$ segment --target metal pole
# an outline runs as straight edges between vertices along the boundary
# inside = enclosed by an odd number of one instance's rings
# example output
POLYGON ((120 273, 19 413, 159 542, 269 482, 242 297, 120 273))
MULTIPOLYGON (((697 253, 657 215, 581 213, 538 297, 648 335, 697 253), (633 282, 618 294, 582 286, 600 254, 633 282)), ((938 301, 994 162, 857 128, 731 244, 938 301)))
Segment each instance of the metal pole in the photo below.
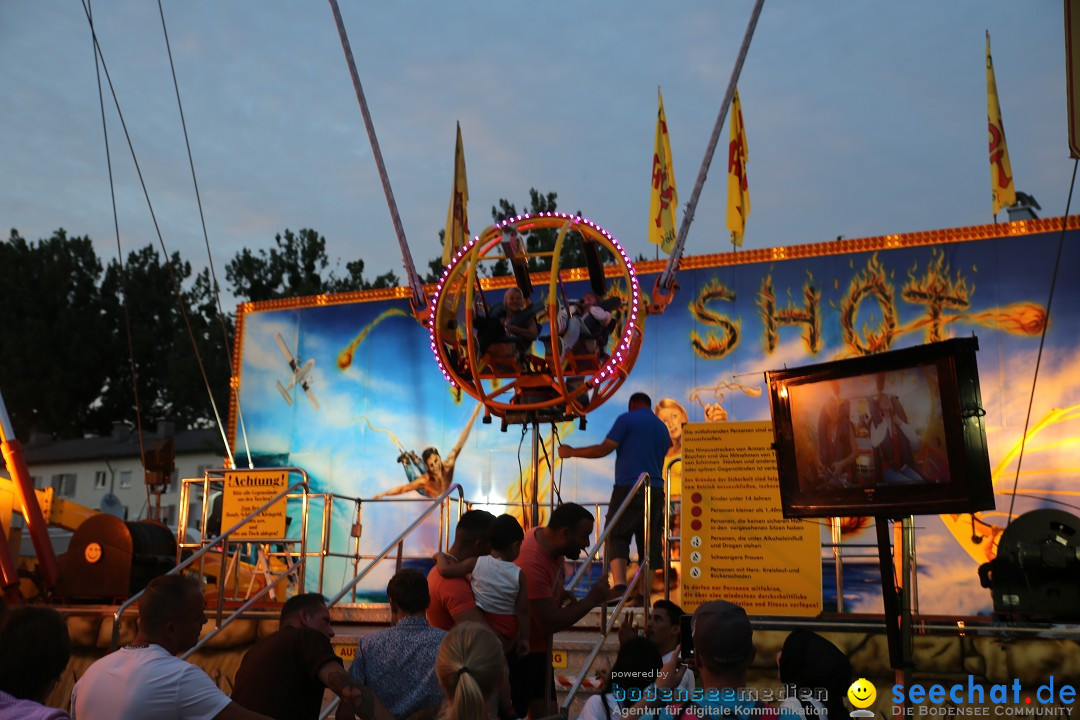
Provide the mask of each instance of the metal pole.
POLYGON ((427 303, 422 284, 416 271, 395 200, 360 80, 337 0, 329 0, 365 125, 393 224, 401 250, 407 278, 413 294, 414 312, 425 311, 427 303))
POLYGON ((833 546, 833 552, 834 558, 837 613, 844 613, 843 586, 842 568, 841 549, 841 518, 835 517, 831 519, 831 538, 833 546))
MULTIPOLYGON (((555 508, 555 462, 548 462, 550 472, 549 481, 549 519, 555 508)), ((555 436, 555 421, 551 422, 551 436, 553 440, 555 436)), ((555 445, 553 441, 551 448, 552 450, 552 457, 554 457, 555 445)))
MULTIPOLYGON (((672 545, 671 541, 672 527, 672 467, 673 463, 667 467, 667 472, 664 476, 664 534, 661 546, 664 562, 664 600, 671 600, 671 583, 669 579, 671 575, 672 561, 672 545)), ((647 615, 649 606, 645 606, 647 615)), ((679 551, 681 559, 681 546, 679 551)))
MULTIPOLYGON (((902 571, 900 585, 900 632, 902 644, 902 665, 899 671, 901 681, 905 687, 910 686, 911 680, 911 660, 913 656, 913 628, 911 598, 911 590, 912 564, 911 549, 913 545, 913 516, 907 516, 901 522, 901 540, 900 549, 902 571)), ((905 712, 909 711, 911 700, 905 695, 905 701, 904 706, 905 712)))
POLYGON ((531 446, 532 452, 532 489, 531 512, 531 527, 538 527, 540 523, 539 514, 539 481, 538 477, 539 471, 539 423, 538 419, 534 418, 531 424, 533 434, 531 446))
POLYGON ((696 208, 726 117, 762 8, 764 0, 756 0, 718 115, 692 193, 684 211, 684 215, 674 247, 666 265, 657 282, 657 288, 670 293, 674 283, 674 273, 678 268, 690 226, 693 220, 696 208))

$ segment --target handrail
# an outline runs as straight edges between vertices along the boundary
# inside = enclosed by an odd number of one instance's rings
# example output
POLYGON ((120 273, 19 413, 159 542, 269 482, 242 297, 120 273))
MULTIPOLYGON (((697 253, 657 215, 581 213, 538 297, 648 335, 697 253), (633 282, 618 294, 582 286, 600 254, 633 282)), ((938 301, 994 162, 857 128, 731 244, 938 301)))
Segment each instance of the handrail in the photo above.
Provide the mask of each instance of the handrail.
POLYGON ((295 562, 291 564, 276 578, 259 591, 233 612, 213 630, 198 640, 196 644, 179 656, 180 660, 185 660, 191 655, 219 633, 241 615, 245 611, 291 574, 306 561, 306 557, 302 556, 295 562))
MULTIPOLYGON (((643 597, 647 608, 650 593, 649 580, 650 528, 652 493, 647 490, 645 494, 643 547, 638 569, 627 585, 609 617, 603 620, 600 636, 586 660, 575 682, 568 692, 561 708, 562 713, 566 713, 605 641, 620 613, 640 579, 644 577, 643 597)), ((614 514, 606 520, 604 529, 594 545, 586 554, 586 559, 571 580, 567 588, 572 591, 593 561, 606 540, 611 531, 643 485, 648 489, 649 474, 643 471, 614 514)))
MULTIPOLYGON (((639 489, 649 478, 648 473, 642 472, 625 499, 613 515, 607 519, 603 530, 593 546, 589 549, 581 566, 574 575, 565 588, 571 592, 580 581, 587 569, 596 558, 597 553, 603 547, 610 532, 627 508, 639 489)), ((649 532, 649 525, 646 521, 645 526, 646 540, 649 532)), ((649 493, 646 493, 646 502, 648 511, 649 493)))
MULTIPOLYGON (((223 548, 227 545, 227 538, 238 529, 281 500, 286 499, 289 494, 301 488, 305 497, 309 492, 307 472, 299 468, 288 468, 289 472, 294 470, 302 474, 303 480, 293 484, 224 532, 209 541, 206 541, 204 547, 164 574, 169 575, 178 573, 221 543, 223 548)), ((110 652, 116 650, 119 638, 119 622, 123 613, 145 592, 145 587, 120 605, 113 615, 112 637, 110 643, 110 652)), ((223 577, 219 577, 218 593, 220 598, 222 593, 223 577)), ((301 556, 306 561, 306 547, 301 556)))
MULTIPOLYGON (((670 486, 673 469, 677 463, 681 471, 682 459, 681 456, 674 459, 667 468, 667 472, 664 478, 664 515, 662 548, 665 561, 663 569, 664 601, 670 601, 671 546, 672 540, 680 542, 680 560, 681 558, 681 537, 671 535, 672 525, 672 515, 671 511, 673 502, 670 486)), ((680 513, 681 511, 681 488, 680 490, 680 513)))
POLYGON ((431 505, 418 516, 392 541, 377 555, 335 595, 327 601, 327 607, 331 607, 341 600, 358 583, 423 521, 429 516, 434 509, 441 508, 444 502, 453 492, 457 490, 459 506, 465 501, 461 484, 454 483, 437 497, 433 499, 431 505))
POLYGON ((577 678, 571 687, 560 709, 565 717, 577 693, 580 689, 591 666, 599 654, 604 643, 614 626, 628 598, 630 590, 634 588, 642 575, 648 568, 648 561, 641 562, 631 581, 627 582, 627 589, 623 594, 602 627, 600 637, 590 652, 577 678))
POLYGON ((318 720, 325 720, 330 717, 332 713, 334 713, 340 704, 340 697, 335 695, 327 706, 322 711, 318 717, 318 720))

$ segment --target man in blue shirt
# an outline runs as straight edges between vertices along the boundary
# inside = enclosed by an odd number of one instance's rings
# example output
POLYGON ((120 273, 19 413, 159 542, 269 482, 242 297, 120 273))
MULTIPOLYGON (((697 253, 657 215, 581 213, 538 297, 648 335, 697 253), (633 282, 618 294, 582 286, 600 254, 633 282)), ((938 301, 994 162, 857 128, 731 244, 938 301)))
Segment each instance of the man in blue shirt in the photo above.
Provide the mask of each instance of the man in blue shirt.
MULTIPOLYGON (((662 544, 664 499, 662 469, 664 458, 671 441, 666 425, 652 412, 652 400, 646 393, 638 392, 630 396, 627 412, 618 417, 602 443, 578 448, 567 445, 559 446, 559 458, 602 458, 616 451, 615 482, 609 503, 607 523, 625 499, 643 471, 649 475, 651 511, 649 521, 650 541, 648 551, 649 562, 654 571, 662 569, 662 544)), ((608 554, 612 576, 613 590, 625 589, 631 537, 636 537, 639 558, 645 557, 644 542, 644 518, 645 498, 644 487, 635 496, 608 536, 608 554)))

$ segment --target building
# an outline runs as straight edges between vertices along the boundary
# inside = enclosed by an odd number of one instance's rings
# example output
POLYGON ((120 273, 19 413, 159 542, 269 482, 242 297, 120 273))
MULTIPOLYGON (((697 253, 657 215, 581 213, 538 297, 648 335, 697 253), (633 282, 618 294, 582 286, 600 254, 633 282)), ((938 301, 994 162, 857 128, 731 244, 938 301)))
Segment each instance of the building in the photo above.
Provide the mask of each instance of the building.
MULTIPOLYGON (((112 493, 123 507, 125 520, 135 521, 149 518, 148 503, 155 500, 147 491, 137 434, 126 424, 116 423, 110 436, 57 440, 46 434, 32 434, 23 447, 28 470, 37 488, 52 487, 57 496, 95 510, 102 509, 103 500, 112 493)), ((171 437, 175 444, 175 469, 166 491, 161 497, 161 521, 175 529, 179 512, 179 478, 202 477, 205 470, 223 467, 225 454, 221 437, 217 429, 174 431, 172 423, 160 421, 154 432, 143 432, 143 448, 147 449, 171 437)), ((200 517, 201 508, 194 506, 192 517, 200 517)), ((202 499, 192 496, 192 504, 202 499)))

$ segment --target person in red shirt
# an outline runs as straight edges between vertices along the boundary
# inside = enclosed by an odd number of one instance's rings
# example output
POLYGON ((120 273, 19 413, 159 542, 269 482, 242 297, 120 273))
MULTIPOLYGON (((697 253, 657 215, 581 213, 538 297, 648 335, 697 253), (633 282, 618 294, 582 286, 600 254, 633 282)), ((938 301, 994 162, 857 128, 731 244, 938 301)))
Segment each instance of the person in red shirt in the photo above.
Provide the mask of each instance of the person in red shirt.
MULTIPOLYGON (((487 624, 484 614, 477 606, 468 580, 464 578, 443 578, 437 567, 433 567, 428 574, 427 579, 431 602, 427 610, 427 618, 430 625, 448 631, 458 622, 473 621, 487 624)), ((495 518, 491 513, 481 510, 470 510, 462 515, 458 523, 453 543, 446 555, 453 562, 490 554, 489 532, 495 518)))
POLYGON ((546 526, 531 529, 527 532, 516 562, 525 573, 530 609, 529 653, 525 657, 508 657, 512 698, 516 713, 523 718, 527 711, 533 719, 557 714, 551 652, 553 635, 572 626, 592 609, 607 600, 609 593, 608 579, 604 577, 580 600, 564 591, 565 578, 564 567, 566 559, 576 559, 589 544, 594 522, 592 514, 583 507, 574 503, 566 503, 555 508, 546 526))

